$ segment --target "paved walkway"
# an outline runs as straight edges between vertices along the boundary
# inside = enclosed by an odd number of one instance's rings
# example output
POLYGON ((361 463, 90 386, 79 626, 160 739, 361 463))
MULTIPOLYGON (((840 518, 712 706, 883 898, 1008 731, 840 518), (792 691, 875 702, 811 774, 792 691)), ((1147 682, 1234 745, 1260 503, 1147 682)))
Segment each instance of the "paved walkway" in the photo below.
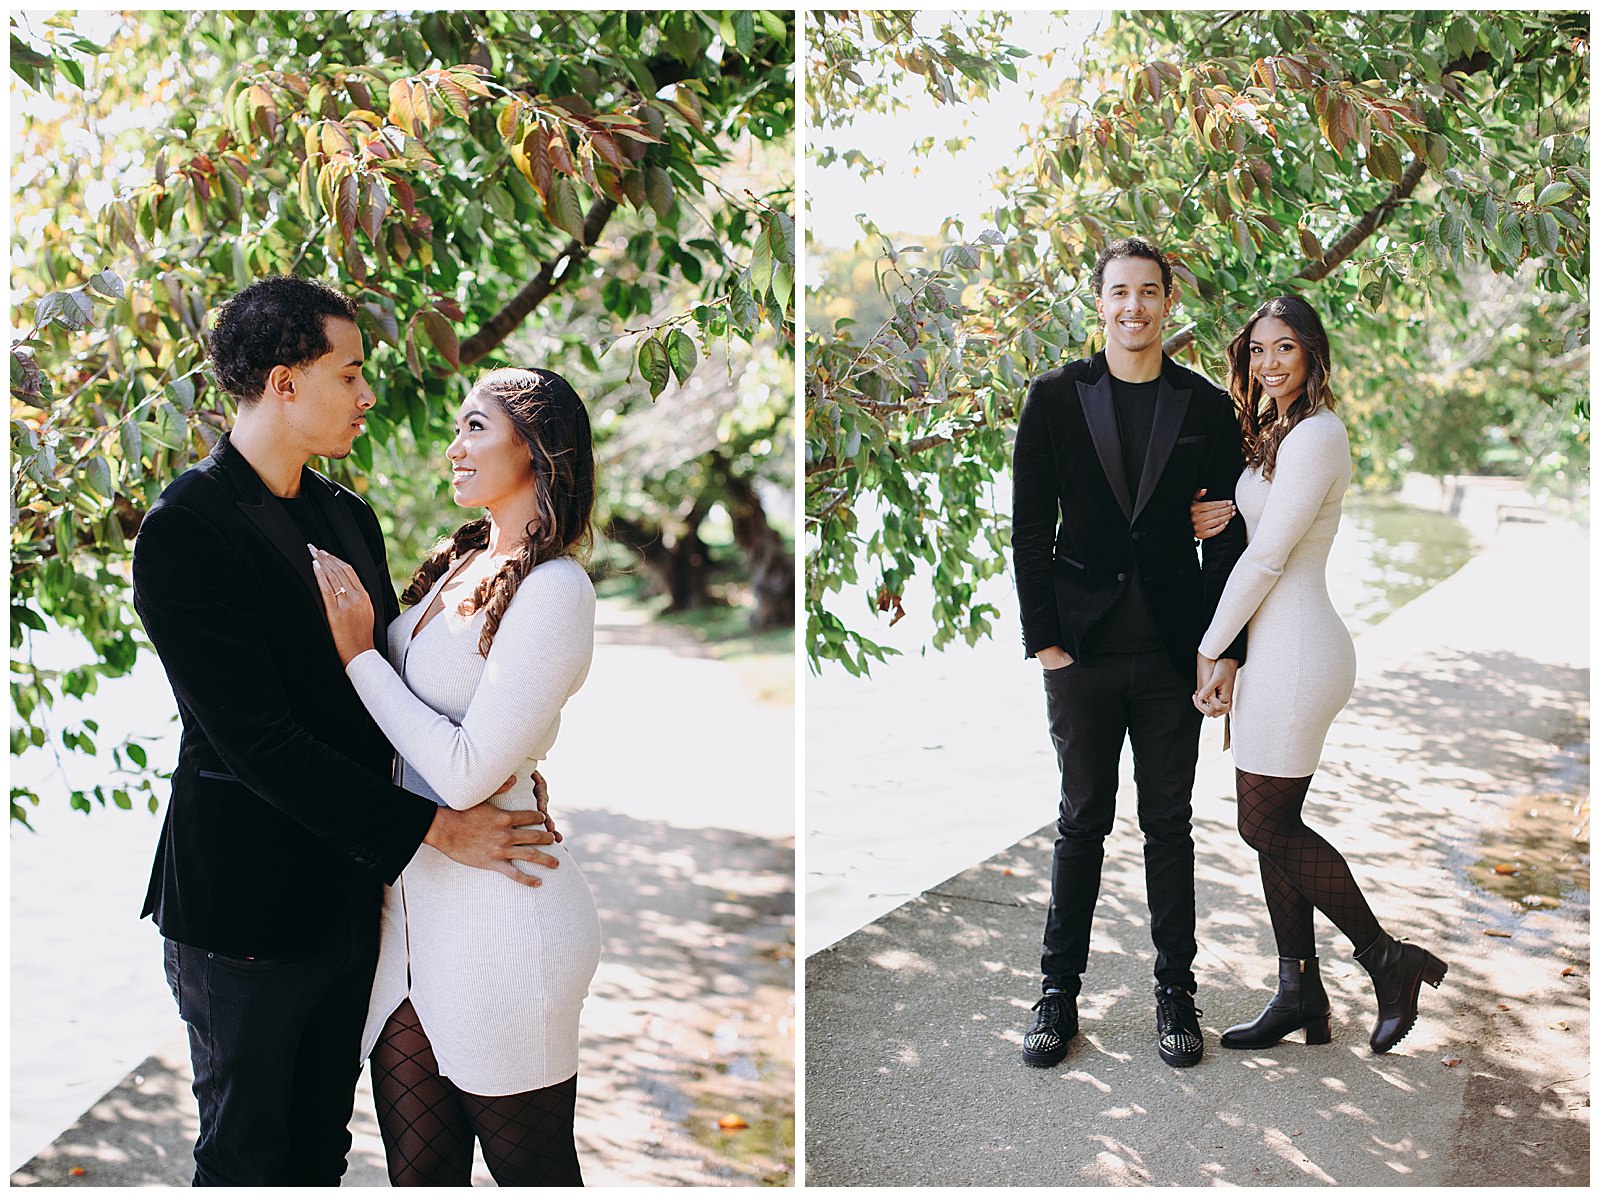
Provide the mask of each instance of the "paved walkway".
MULTIPOLYGON (((794 1135, 794 997, 793 708, 789 703, 757 701, 740 668, 712 659, 685 633, 646 622, 633 609, 602 602, 592 676, 564 714, 561 740, 547 767, 555 812, 595 894, 607 934, 604 958, 585 1009, 577 1137, 587 1182, 592 1185, 741 1185, 790 1183, 794 1135), (750 1129, 723 1134, 716 1125, 724 1114, 739 1114, 750 1129)), ((61 1136, 12 1174, 12 1185, 181 1186, 190 1183, 197 1119, 184 1034, 174 1011, 170 1037, 61 1136)), ((367 1074, 358 1094, 347 1185, 388 1185, 367 1074)), ((479 1158, 475 1184, 492 1184, 479 1158)))
MULTIPOLYGON (((1365 1045, 1373 1011, 1367 979, 1336 932, 1318 918, 1325 978, 1334 1010, 1334 1043, 1315 1049, 1293 1040, 1261 1053, 1220 1050, 1219 1029, 1256 1014, 1276 973, 1254 858, 1233 829, 1232 773, 1209 725, 1196 792, 1197 888, 1205 1059, 1193 1070, 1170 1070, 1156 1059, 1140 836, 1126 800, 1108 848, 1079 1037, 1057 1069, 1025 1069, 1017 1055, 1037 989, 1037 946, 1048 896, 1052 825, 966 870, 807 960, 807 1183, 825 1185, 1587 1185, 1589 1176, 1588 673, 1588 530, 1506 524, 1471 564, 1358 639, 1360 685, 1331 737, 1308 809, 1309 820, 1345 851, 1386 929, 1429 946, 1451 965, 1442 990, 1425 989, 1418 1027, 1389 1055, 1374 1058, 1365 1045), (1491 865, 1521 862, 1520 890, 1495 890, 1491 865)), ((1057 782, 1042 770, 1034 783, 1047 794, 1057 782)))

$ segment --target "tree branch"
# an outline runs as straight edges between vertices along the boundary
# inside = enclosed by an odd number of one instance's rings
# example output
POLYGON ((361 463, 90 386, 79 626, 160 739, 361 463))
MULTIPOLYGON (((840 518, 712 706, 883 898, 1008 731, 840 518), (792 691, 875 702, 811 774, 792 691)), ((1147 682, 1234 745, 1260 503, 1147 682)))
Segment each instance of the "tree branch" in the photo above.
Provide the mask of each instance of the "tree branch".
POLYGON ((1418 156, 1411 163, 1384 199, 1360 218, 1327 250, 1320 261, 1311 262, 1289 277, 1313 282, 1320 281, 1340 265, 1389 218, 1403 201, 1410 196, 1426 172, 1429 165, 1424 157, 1418 156))
MULTIPOLYGON (((1301 280, 1315 282, 1322 280, 1346 261, 1360 245, 1372 236, 1413 192, 1427 171, 1429 163, 1421 156, 1414 159, 1384 199, 1360 217, 1325 253, 1321 260, 1309 262, 1284 281, 1301 280)), ((1195 341, 1196 326, 1191 324, 1163 342, 1163 351, 1171 356, 1195 341)))
POLYGON ((463 366, 477 362, 499 345, 557 288, 576 273, 577 266, 585 257, 617 207, 616 200, 601 195, 589 209, 583 222, 582 237, 571 239, 556 256, 544 264, 536 275, 504 307, 460 344, 460 361, 463 366), (568 267, 558 280, 555 273, 564 261, 568 267))

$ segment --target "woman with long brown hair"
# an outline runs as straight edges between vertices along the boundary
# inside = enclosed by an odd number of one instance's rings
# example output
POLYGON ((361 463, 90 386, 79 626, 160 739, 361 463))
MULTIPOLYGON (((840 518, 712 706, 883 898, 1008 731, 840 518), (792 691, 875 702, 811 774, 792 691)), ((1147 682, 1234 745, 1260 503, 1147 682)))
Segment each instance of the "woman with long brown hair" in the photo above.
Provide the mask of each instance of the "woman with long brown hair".
MULTIPOLYGON (((1318 973, 1312 912, 1319 909, 1350 939, 1375 988, 1379 1015, 1369 1042, 1374 1053, 1386 1052, 1413 1027, 1423 980, 1437 987, 1447 971, 1445 963, 1417 945, 1397 942, 1382 930, 1341 854, 1303 822, 1302 811, 1328 729, 1353 692, 1356 673, 1355 645, 1327 595, 1326 566, 1352 470, 1347 437, 1330 385, 1330 346, 1316 311, 1299 296, 1282 296, 1263 303, 1229 346, 1230 390, 1238 404, 1246 465, 1233 500, 1245 521, 1249 545, 1232 571, 1198 653, 1196 704, 1207 715, 1221 714, 1228 705, 1213 676, 1217 656, 1248 625, 1248 659, 1239 669, 1230 701, 1240 834, 1258 853, 1266 901, 1279 955, 1279 990, 1256 1020, 1229 1028, 1222 1036, 1223 1047, 1260 1049, 1303 1027, 1309 1045, 1330 1042, 1332 1012, 1318 973)), ((1216 534, 1232 514, 1232 504, 1196 504, 1193 517, 1197 537, 1216 534)))
MULTIPOLYGON (((481 377, 461 405, 448 455, 454 501, 486 512, 463 525, 424 561, 401 598, 410 608, 390 625, 387 658, 374 648, 372 605, 351 567, 318 549, 312 554, 336 648, 362 701, 402 757, 401 785, 458 810, 487 800, 510 810, 537 806, 533 769, 555 741, 562 706, 587 677, 593 648, 595 594, 577 555, 589 542, 595 471, 588 418, 581 400, 561 376, 542 369, 497 369, 481 377)), ((424 845, 385 895, 382 944, 363 1045, 373 1062, 374 1086, 391 1182, 396 1185, 470 1185, 474 1137, 500 1185, 581 1185, 573 1134, 579 1012, 600 956, 600 928, 593 897, 566 847, 557 842, 542 865, 516 866, 534 879, 526 884, 458 864, 424 845)))

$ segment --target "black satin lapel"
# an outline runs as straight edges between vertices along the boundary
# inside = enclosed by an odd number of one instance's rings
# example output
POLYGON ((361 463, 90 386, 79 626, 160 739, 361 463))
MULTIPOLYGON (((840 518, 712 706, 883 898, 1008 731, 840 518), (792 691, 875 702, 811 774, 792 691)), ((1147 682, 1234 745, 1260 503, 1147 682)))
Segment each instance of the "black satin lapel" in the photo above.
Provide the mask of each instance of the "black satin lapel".
POLYGON ((1191 395, 1191 391, 1173 389, 1163 373, 1158 382, 1156 409, 1145 461, 1143 465, 1138 496, 1133 507, 1132 518, 1137 519, 1152 495, 1167 464, 1182 427, 1191 395))
POLYGON ((1126 479, 1122 463, 1122 451, 1114 408, 1110 375, 1108 371, 1093 385, 1081 381, 1077 383, 1080 400, 1092 440, 1107 480, 1124 514, 1132 520, 1133 506, 1127 490, 1126 479))
POLYGON ((273 547, 285 557, 315 603, 320 614, 323 610, 323 601, 312 568, 312 560, 300 529, 293 519, 278 502, 267 502, 264 497, 256 502, 241 501, 238 505, 241 513, 259 529, 273 547))

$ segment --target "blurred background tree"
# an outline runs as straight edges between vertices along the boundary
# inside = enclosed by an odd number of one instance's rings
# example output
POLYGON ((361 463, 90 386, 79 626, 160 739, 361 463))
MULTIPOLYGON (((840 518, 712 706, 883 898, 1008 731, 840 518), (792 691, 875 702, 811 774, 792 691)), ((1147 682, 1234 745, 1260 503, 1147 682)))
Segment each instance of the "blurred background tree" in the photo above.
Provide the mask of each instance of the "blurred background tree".
MULTIPOLYGON (((440 468, 454 410, 476 374, 498 364, 534 362, 567 374, 590 405, 601 461, 602 545, 594 567, 641 575, 645 589, 670 590, 653 566, 660 547, 680 540, 688 511, 705 552, 687 568, 698 603, 737 604, 753 627, 792 626, 793 529, 788 526, 792 461, 794 20, 791 12, 235 12, 154 10, 89 20, 68 15, 11 17, 14 191, 11 467, 11 748, 97 752, 95 723, 52 728, 50 706, 127 672, 146 645, 129 603, 128 563, 142 513, 175 475, 204 456, 230 423, 233 405, 206 373, 203 338, 210 309, 255 279, 285 272, 328 281, 358 301, 377 403, 351 458, 326 469, 373 499, 398 581, 459 520, 440 468), (95 659, 78 669, 35 666, 30 638, 55 628, 84 636, 95 659), (701 433, 668 468, 641 468, 655 447, 631 425, 693 420, 701 433)), ((72 793, 72 805, 158 803, 141 744, 108 747, 127 784, 72 793)), ((13 786, 11 816, 23 819, 39 795, 13 786)))
MULTIPOLYGON (((908 248, 866 221, 856 250, 809 246, 806 406, 807 654, 814 667, 830 658, 859 673, 889 650, 848 626, 832 606, 842 589, 864 579, 872 608, 893 622, 909 577, 926 570, 934 580, 933 646, 989 634, 995 610, 975 598, 979 583, 1003 570, 1010 534, 993 486, 1008 470, 1014 412, 1032 375, 1101 347, 1088 276, 1096 253, 1118 236, 1148 235, 1172 256, 1181 299, 1166 350, 1224 382, 1223 346, 1260 301, 1297 290, 1319 309, 1334 341, 1336 379, 1362 484, 1385 486, 1406 470, 1511 472, 1560 489, 1586 485, 1588 452, 1589 34, 1586 12, 1171 12, 1109 13, 1087 44, 1045 50, 1076 55, 1076 73, 1040 100, 1016 152, 994 181, 999 197, 978 237, 952 219, 908 248), (870 281, 877 294, 855 306, 841 295, 870 281)), ((809 13, 808 104, 835 143, 859 114, 881 111, 921 85, 941 104, 961 105, 1016 77, 1008 14, 987 14, 976 28, 957 16, 924 30, 909 13, 809 13)), ((827 143, 812 156, 874 172, 883 161, 827 143)))

